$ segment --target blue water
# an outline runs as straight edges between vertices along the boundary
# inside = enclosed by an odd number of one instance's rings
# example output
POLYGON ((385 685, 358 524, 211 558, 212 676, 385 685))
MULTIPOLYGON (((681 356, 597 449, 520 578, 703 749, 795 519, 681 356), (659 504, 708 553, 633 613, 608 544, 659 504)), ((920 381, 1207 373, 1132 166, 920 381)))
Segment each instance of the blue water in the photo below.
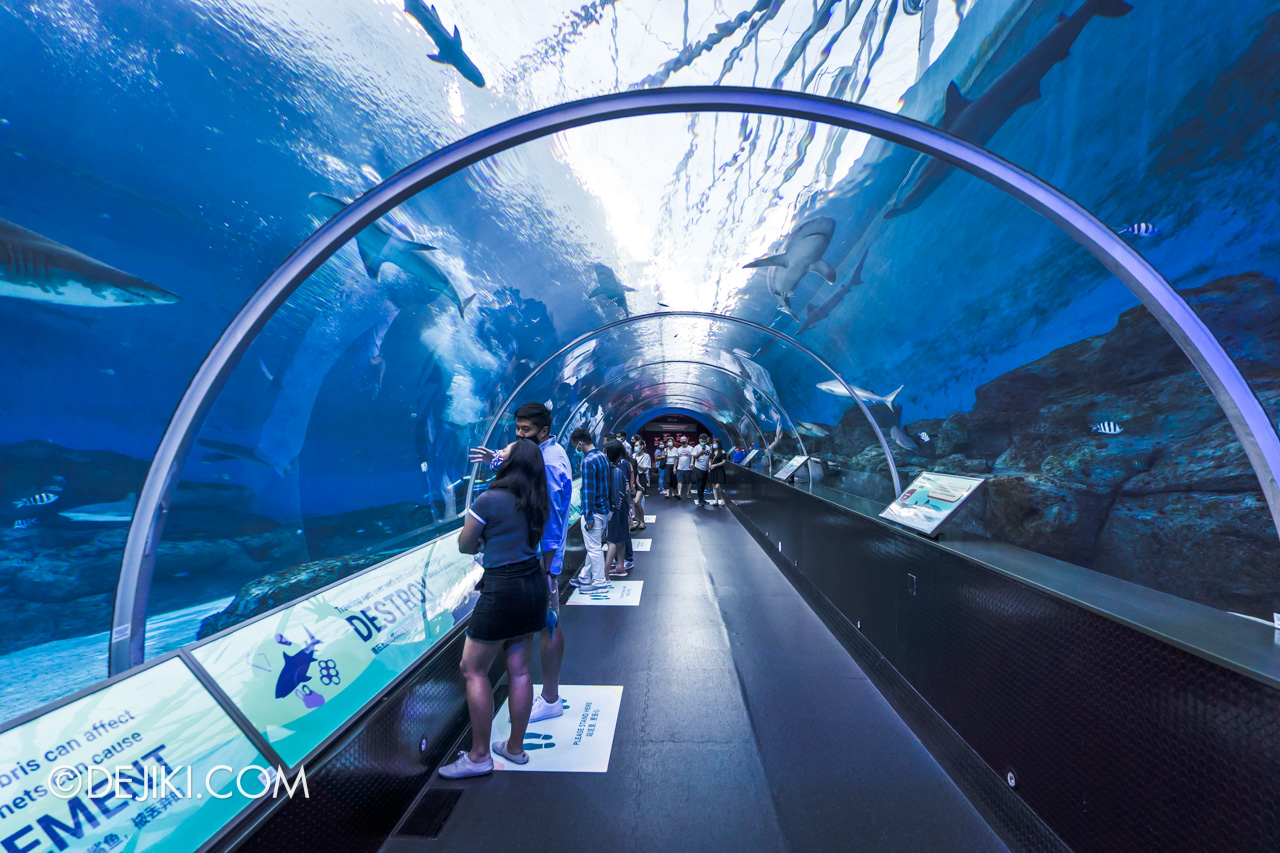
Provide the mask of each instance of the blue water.
MULTIPOLYGON (((452 517, 465 490, 466 454, 530 370, 574 338, 631 313, 686 309, 729 314, 797 335, 850 381, 880 394, 902 386, 903 422, 970 410, 978 386, 1067 344, 1110 330, 1136 297, 1047 224, 968 175, 952 174, 915 212, 891 221, 881 218, 910 172, 915 154, 875 140, 828 171, 824 155, 863 144, 834 130, 732 116, 628 120, 531 144, 448 179, 382 221, 397 237, 438 247, 430 255, 462 293, 476 295, 465 317, 390 264, 375 281, 346 246, 273 317, 228 382, 200 437, 246 451, 233 459, 198 444, 182 475, 194 498, 173 513, 168 541, 189 543, 197 574, 226 577, 221 602, 247 582, 452 517), (837 223, 826 257, 845 282, 866 251, 865 280, 824 320, 801 334, 768 291, 766 272, 746 276, 742 264, 780 246, 797 221, 817 214, 837 223), (630 289, 624 307, 595 296, 599 264, 630 289)), ((959 21, 953 3, 936 3, 939 36, 929 57, 916 56, 919 17, 887 14, 892 0, 867 0, 825 58, 821 49, 844 22, 844 5, 825 26, 812 26, 813 4, 786 3, 725 35, 718 28, 752 3, 691 3, 687 26, 680 3, 592 4, 592 16, 560 2, 436 3, 445 23, 457 23, 488 84, 481 90, 428 58, 435 46, 396 3, 341 0, 121 0, 97 4, 0 2, 0 216, 182 296, 181 304, 100 311, 0 297, 0 354, 6 370, 0 445, 34 440, 148 460, 192 372, 252 290, 321 222, 311 192, 351 199, 394 171, 467 134, 539 107, 647 84, 758 84, 852 97, 936 124, 948 83, 978 98, 1080 0, 977 0, 959 21), (706 52, 681 51, 708 38, 706 52)), ((1278 7, 1273 1, 1140 0, 1126 17, 1091 19, 1065 59, 1043 75, 1039 99, 1013 112, 987 143, 993 151, 1049 180, 1112 225, 1157 222, 1162 236, 1133 243, 1180 289, 1250 270, 1280 273, 1280 205, 1275 190, 1278 7)), ((559 360, 525 391, 565 416, 639 357, 673 364, 640 372, 580 411, 598 425, 640 403, 695 407, 729 424, 755 418, 766 433, 782 416, 726 375, 697 369, 712 361, 759 380, 796 420, 835 425, 850 405, 815 388, 831 376, 768 337, 728 324, 670 320, 627 327, 559 360)), ((40 695, 51 698, 101 674, 97 639, 67 638, 5 659, 73 675, 40 695)), ((53 504, 30 535, 9 537, 0 583, 45 554, 65 555, 85 545, 81 528, 56 522, 53 504)), ((86 467, 75 492, 82 503, 120 501, 136 484, 100 486, 86 467)), ((171 623, 151 617, 148 653, 187 633, 203 605, 171 623)), ((791 304, 802 315, 831 289, 809 274, 791 304)), ((29 696, 26 676, 0 679, 7 696, 29 696)), ((156 582, 176 596, 185 582, 175 565, 156 582)), ((1 500, 44 486, 3 480, 1 500)))

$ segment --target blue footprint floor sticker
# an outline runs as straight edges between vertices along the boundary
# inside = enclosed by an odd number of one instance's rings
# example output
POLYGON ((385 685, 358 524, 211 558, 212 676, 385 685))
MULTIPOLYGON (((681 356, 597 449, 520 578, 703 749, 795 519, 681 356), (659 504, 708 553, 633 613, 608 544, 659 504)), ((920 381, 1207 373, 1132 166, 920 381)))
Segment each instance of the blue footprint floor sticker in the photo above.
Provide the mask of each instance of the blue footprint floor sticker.
POLYGON ((534 732, 527 732, 523 746, 525 750, 553 749, 556 745, 553 740, 553 736, 549 734, 541 734, 534 732))

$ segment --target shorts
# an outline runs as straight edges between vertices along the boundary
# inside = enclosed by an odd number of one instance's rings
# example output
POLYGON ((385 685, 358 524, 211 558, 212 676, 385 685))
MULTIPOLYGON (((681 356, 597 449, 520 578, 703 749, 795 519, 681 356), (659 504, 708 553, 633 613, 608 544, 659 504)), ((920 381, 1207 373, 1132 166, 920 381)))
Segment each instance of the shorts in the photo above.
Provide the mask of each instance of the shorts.
POLYGON ((677 484, 684 484, 694 482, 692 478, 693 470, 677 470, 677 484))
POLYGON ((548 593, 546 575, 537 557, 520 563, 486 569, 478 586, 481 595, 472 612, 466 634, 473 639, 485 642, 500 642, 542 631, 547 625, 548 593))

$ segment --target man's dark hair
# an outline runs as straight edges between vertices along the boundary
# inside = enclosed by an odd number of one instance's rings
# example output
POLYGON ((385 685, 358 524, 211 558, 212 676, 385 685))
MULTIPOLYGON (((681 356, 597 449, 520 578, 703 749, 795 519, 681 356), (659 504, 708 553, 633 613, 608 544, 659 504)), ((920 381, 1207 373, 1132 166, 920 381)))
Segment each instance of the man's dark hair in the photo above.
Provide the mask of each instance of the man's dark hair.
POLYGON ((539 433, 544 428, 550 428, 552 424, 552 415, 550 411, 542 402, 530 402, 522 405, 515 411, 515 419, 531 421, 539 433))
POLYGON ((624 457, 624 449, 623 444, 615 439, 611 439, 604 444, 604 451, 608 460, 612 464, 616 464, 624 457))
POLYGON ((580 443, 590 444, 594 445, 594 440, 589 430, 582 428, 578 428, 573 431, 570 436, 570 445, 574 446, 580 443))
POLYGON ((704 433, 699 435, 699 439, 702 440, 709 440, 710 437, 706 434, 704 433))

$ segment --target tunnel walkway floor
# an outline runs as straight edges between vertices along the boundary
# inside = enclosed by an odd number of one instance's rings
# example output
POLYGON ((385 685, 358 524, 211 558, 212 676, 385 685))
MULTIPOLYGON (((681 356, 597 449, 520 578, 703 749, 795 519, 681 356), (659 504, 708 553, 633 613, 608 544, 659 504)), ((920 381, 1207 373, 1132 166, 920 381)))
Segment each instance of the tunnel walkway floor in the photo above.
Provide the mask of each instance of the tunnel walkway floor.
MULTIPOLYGON (((638 552, 630 579, 644 581, 639 606, 563 606, 561 620, 567 642, 563 678, 566 685, 623 685, 608 772, 502 772, 457 782, 433 776, 430 785, 465 788, 437 840, 391 839, 383 851, 436 850, 529 851, 578 850, 753 850, 982 851, 1007 849, 727 507, 715 508, 650 496, 646 511, 658 519, 634 536, 651 538, 651 551, 638 552)), ((541 753, 530 750, 532 769, 541 753)))

